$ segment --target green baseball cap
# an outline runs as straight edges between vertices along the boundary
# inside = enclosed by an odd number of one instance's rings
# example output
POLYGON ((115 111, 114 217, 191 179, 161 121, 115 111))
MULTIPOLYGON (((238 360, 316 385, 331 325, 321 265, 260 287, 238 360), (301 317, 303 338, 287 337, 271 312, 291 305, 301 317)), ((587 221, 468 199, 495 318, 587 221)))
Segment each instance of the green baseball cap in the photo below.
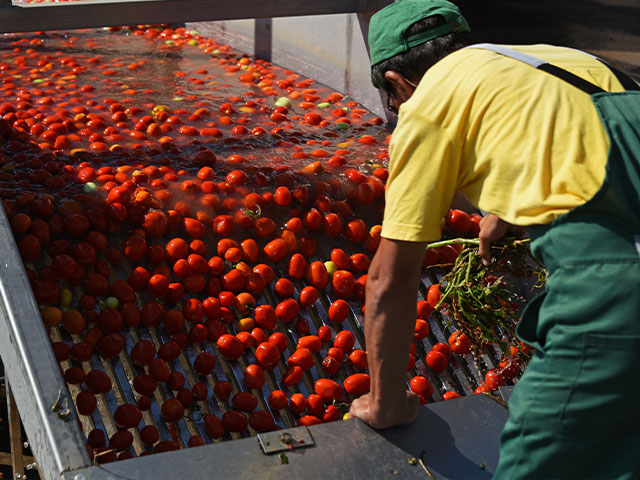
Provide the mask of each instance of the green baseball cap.
POLYGON ((405 52, 411 48, 443 35, 454 32, 463 31, 470 31, 469 25, 456 5, 446 0, 396 0, 396 1, 375 13, 371 19, 369 29, 369 42, 371 65, 373 66, 398 54, 405 52), (442 15, 447 23, 413 36, 405 37, 405 33, 410 26, 423 19, 436 15, 442 15))

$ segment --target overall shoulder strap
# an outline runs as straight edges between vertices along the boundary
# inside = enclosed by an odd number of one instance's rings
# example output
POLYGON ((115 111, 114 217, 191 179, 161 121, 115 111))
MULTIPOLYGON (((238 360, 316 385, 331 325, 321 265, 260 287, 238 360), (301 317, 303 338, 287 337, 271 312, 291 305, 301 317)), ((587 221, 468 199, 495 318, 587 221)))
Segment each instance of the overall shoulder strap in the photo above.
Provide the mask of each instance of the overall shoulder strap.
MULTIPOLYGON (((604 93, 605 91, 600 87, 570 72, 529 54, 505 47, 493 44, 485 43, 468 46, 467 48, 474 48, 490 50, 505 56, 522 62, 544 71, 559 78, 581 90, 591 95, 597 93, 604 93)), ((614 74, 626 90, 640 90, 640 88, 632 79, 616 69, 615 69, 599 58, 589 54, 586 54, 604 63, 614 74)))
POLYGON ((579 50, 575 50, 597 60, 605 65, 614 74, 625 90, 640 90, 640 86, 629 76, 616 68, 603 59, 597 56, 590 53, 579 50))

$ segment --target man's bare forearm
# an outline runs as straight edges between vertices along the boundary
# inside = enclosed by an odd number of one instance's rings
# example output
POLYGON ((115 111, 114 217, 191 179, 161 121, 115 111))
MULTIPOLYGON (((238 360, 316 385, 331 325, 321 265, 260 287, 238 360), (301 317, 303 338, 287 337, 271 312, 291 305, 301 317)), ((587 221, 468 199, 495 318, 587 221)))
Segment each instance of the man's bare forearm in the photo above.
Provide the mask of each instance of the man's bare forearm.
POLYGON ((416 296, 420 275, 420 268, 425 243, 401 242, 402 252, 397 252, 398 242, 392 245, 383 241, 369 271, 367 282, 365 326, 366 344, 371 380, 371 414, 383 421, 398 423, 393 419, 398 415, 397 408, 406 400, 406 375, 411 338, 414 330, 416 315, 416 296))

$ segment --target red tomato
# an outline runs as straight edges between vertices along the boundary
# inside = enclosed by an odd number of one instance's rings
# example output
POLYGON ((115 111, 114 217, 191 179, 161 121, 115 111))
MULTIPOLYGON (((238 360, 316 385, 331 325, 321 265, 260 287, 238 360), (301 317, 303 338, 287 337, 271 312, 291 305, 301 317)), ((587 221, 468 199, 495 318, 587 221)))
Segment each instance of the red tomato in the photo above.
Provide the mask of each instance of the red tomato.
POLYGON ((318 300, 319 296, 318 290, 312 286, 304 287, 300 293, 299 302, 301 306, 306 308, 311 306, 318 300))
POLYGON ((273 430, 276 428, 275 422, 272 415, 268 412, 263 410, 259 410, 250 414, 249 419, 249 423, 251 427, 255 430, 259 432, 265 432, 273 430))
POLYGON ((314 390, 316 394, 321 396, 326 403, 330 403, 341 400, 343 396, 343 387, 337 382, 333 380, 329 379, 320 379, 315 382, 314 386, 314 390))
POLYGON ((344 388, 347 393, 352 396, 359 396, 369 392, 370 388, 370 376, 365 373, 357 373, 352 375, 351 375, 344 380, 344 388))
POLYGON ((277 347, 280 353, 284 353, 287 349, 288 345, 286 336, 280 332, 275 332, 269 337, 268 342, 271 343, 277 347))
POLYGON ((457 354, 464 355, 471 352, 472 348, 472 344, 470 340, 466 334, 459 331, 454 331, 450 336, 448 340, 449 345, 452 351, 457 354))
POLYGON ((332 303, 328 310, 328 316, 331 321, 335 323, 342 323, 347 317, 349 313, 350 309, 349 304, 343 299, 338 299, 332 303))
POLYGON ((462 396, 458 393, 456 392, 451 391, 453 392, 445 392, 442 396, 442 400, 450 400, 452 399, 461 397, 462 396))
POLYGON ((352 273, 346 270, 338 270, 333 274, 332 281, 332 286, 334 291, 338 297, 343 298, 348 298, 353 292, 355 285, 355 281, 354 277, 352 273))
POLYGON ((472 227, 472 223, 470 218, 468 214, 461 210, 457 209, 453 209, 448 212, 445 217, 446 226, 455 234, 460 235, 464 235, 468 233, 472 227))
POLYGON ((274 287, 275 292, 282 298, 288 298, 293 296, 294 292, 294 287, 291 281, 284 277, 277 280, 274 287))
POLYGON ((263 250, 268 259, 273 262, 278 262, 283 259, 284 259, 288 252, 287 246, 285 242, 280 237, 271 241, 265 245, 263 250))
POLYGON ((133 364, 139 366, 144 366, 148 364, 155 356, 156 352, 156 347, 152 342, 148 340, 142 339, 135 344, 130 353, 130 356, 133 364))
POLYGON ((307 282, 312 286, 319 290, 324 289, 327 285, 329 281, 328 275, 326 267, 323 262, 319 261, 315 261, 310 264, 307 270, 306 275, 307 282))
POLYGON ((308 335, 301 337, 298 341, 297 348, 306 348, 313 352, 318 352, 322 347, 322 343, 318 336, 314 335, 308 335))
POLYGON ((150 446, 156 443, 159 439, 159 431, 155 426, 151 425, 147 425, 140 430, 140 439, 144 445, 150 446))
POLYGON ((302 279, 306 272, 307 267, 307 263, 305 258, 302 254, 298 253, 294 253, 291 257, 289 261, 288 273, 291 278, 298 279, 302 279))
POLYGON ((426 400, 431 397, 434 391, 434 388, 430 381, 424 376, 414 376, 410 382, 410 387, 411 391, 415 393, 422 398, 426 400))
POLYGON ((269 305, 261 305, 256 307, 254 311, 254 319, 257 325, 262 328, 266 330, 273 330, 276 326, 276 320, 277 322, 276 314, 273 308, 269 305))
POLYGON ((288 358, 287 363, 291 366, 298 366, 304 370, 310 370, 314 365, 314 358, 312 353, 309 349, 305 348, 299 348, 288 358))
POLYGON ((140 410, 137 406, 128 403, 120 406, 116 409, 113 415, 115 421, 117 426, 124 429, 136 427, 142 419, 142 414, 140 410))
POLYGON ((448 365, 448 361, 445 355, 438 351, 431 350, 426 357, 426 362, 429 368, 439 373, 445 370, 448 365))
POLYGON ((285 372, 282 376, 281 383, 282 387, 286 388, 295 385, 301 381, 303 375, 303 371, 301 367, 297 366, 290 366, 285 372))
POLYGON ((288 399, 286 393, 281 390, 275 390, 270 393, 267 401, 271 409, 275 410, 279 410, 285 408, 288 403, 288 399))
POLYGON ((294 321, 298 316, 300 312, 300 308, 299 304, 294 298, 289 298, 279 303, 276 307, 275 312, 277 319, 284 323, 290 323, 294 321))
POLYGON ((416 320, 413 338, 417 340, 421 340, 427 337, 430 331, 429 323, 425 320, 419 318, 416 320))
POLYGON ((429 305, 432 309, 435 309, 436 305, 440 302, 441 296, 440 286, 438 284, 434 284, 429 287, 426 300, 429 305))
POLYGON ((352 351, 355 344, 355 336, 351 331, 347 330, 341 330, 336 336, 334 340, 334 346, 340 349, 344 354, 348 354, 352 351))
POLYGON ((264 372, 261 366, 254 364, 250 364, 245 368, 244 373, 244 381, 246 386, 251 389, 261 389, 264 384, 265 380, 264 372))
POLYGON ((218 338, 216 344, 221 355, 226 358, 230 360, 235 360, 239 358, 242 354, 244 350, 242 343, 233 335, 229 334, 224 334, 218 338))
POLYGON ((208 375, 212 373, 215 367, 216 362, 215 360, 215 356, 208 352, 202 352, 195 359, 193 364, 194 370, 197 374, 202 375, 208 375))
POLYGON ((228 400, 232 391, 232 388, 230 383, 226 381, 218 381, 215 385, 213 389, 214 394, 220 401, 225 402, 228 400))
POLYGON ((180 420, 184 415, 184 407, 180 401, 176 399, 172 398, 164 402, 161 408, 161 414, 163 418, 168 422, 176 422, 180 420))
MULTIPOLYGON (((150 376, 157 382, 166 382, 170 379, 171 372, 166 362, 161 358, 157 358, 150 361, 148 365, 148 371, 150 376)), ((159 353, 162 353, 162 346, 159 353)), ((179 347, 175 346, 179 349, 179 347)))
POLYGON ((110 378, 103 372, 99 370, 92 370, 86 374, 85 385, 90 392, 94 394, 104 394, 110 391, 112 387, 112 383, 110 378))
POLYGON ((246 392, 239 392, 232 397, 232 402, 233 406, 239 410, 249 413, 253 411, 257 407, 258 403, 257 398, 253 394, 246 392))
POLYGON ((364 369, 368 368, 368 361, 367 354, 364 350, 360 349, 354 349, 348 356, 349 361, 357 368, 364 370, 364 369))
POLYGON ((433 345, 432 350, 437 351, 443 354, 448 358, 451 354, 452 351, 448 344, 442 343, 435 343, 437 344, 433 345))
POLYGON ((304 395, 300 393, 295 393, 297 394, 293 394, 289 401, 289 408, 292 412, 296 414, 300 414, 306 410, 307 405, 307 401, 304 395))
POLYGON ((255 356, 258 361, 263 368, 267 370, 273 370, 277 365, 280 359, 280 350, 271 342, 267 341, 259 344, 255 351, 255 356))
POLYGON ((499 369, 490 369, 485 375, 485 379, 484 384, 489 390, 493 391, 499 389, 497 388, 504 385, 504 378, 499 369))

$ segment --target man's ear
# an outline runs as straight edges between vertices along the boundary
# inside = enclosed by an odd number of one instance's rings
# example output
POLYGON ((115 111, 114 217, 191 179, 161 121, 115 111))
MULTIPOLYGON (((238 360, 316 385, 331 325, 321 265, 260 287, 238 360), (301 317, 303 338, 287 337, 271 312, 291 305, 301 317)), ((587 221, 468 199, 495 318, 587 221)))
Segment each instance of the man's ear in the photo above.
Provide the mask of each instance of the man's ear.
POLYGON ((390 82, 394 87, 394 89, 399 100, 403 102, 409 99, 412 95, 415 89, 412 85, 408 83, 405 77, 397 72, 392 70, 387 70, 384 75, 386 80, 390 82))

